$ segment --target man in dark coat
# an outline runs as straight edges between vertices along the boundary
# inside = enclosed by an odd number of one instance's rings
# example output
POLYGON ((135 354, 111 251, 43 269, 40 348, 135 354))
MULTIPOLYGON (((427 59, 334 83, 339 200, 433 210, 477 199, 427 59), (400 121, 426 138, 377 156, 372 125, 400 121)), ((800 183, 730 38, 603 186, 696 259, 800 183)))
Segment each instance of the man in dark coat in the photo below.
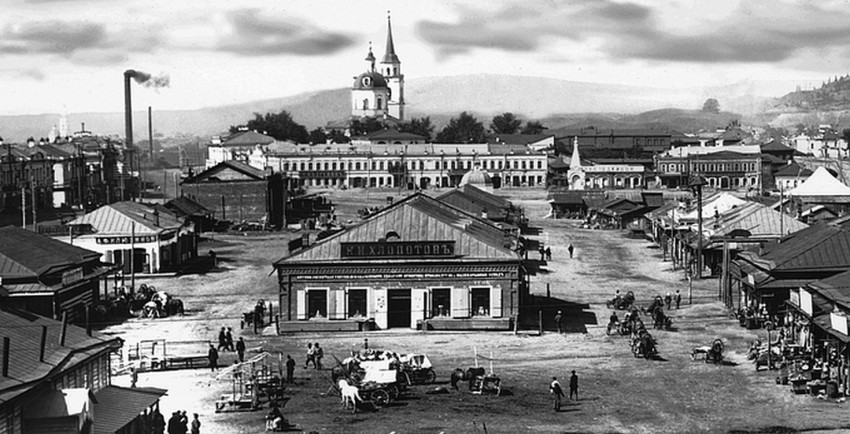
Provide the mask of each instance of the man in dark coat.
POLYGON ((294 383, 294 373, 296 362, 292 359, 290 355, 287 355, 286 368, 286 379, 287 383, 294 383))
POLYGON ((570 258, 573 258, 574 248, 572 244, 569 244, 568 249, 569 254, 570 258))
POLYGON ((210 366, 212 371, 215 371, 217 368, 218 355, 218 351, 213 344, 210 344, 208 354, 209 364, 210 366))
POLYGON ((578 378, 574 369, 570 378, 570 395, 569 397, 571 400, 574 394, 577 402, 578 399, 578 378))
POLYGON ((559 334, 563 333, 563 324, 562 311, 558 310, 556 316, 555 314, 554 320, 556 324, 557 331, 559 334))
POLYGON ((243 337, 239 337, 239 339, 236 343, 236 351, 238 355, 238 359, 240 363, 244 362, 244 355, 246 348, 246 346, 243 337))
POLYGON ((219 333, 218 338, 218 349, 219 351, 228 349, 227 348, 227 340, 226 331, 225 327, 222 327, 219 333))

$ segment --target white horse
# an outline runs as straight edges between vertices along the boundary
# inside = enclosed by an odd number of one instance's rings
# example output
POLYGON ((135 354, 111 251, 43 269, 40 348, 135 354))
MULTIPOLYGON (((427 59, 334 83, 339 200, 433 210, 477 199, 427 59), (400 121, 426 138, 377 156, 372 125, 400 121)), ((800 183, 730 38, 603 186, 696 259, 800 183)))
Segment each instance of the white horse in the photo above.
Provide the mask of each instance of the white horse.
POLYGON ((339 388, 341 392, 342 400, 342 404, 343 408, 347 409, 350 403, 352 407, 354 412, 356 412, 356 406, 358 401, 362 402, 363 401, 359 394, 358 388, 349 384, 345 379, 340 379, 338 383, 339 388))

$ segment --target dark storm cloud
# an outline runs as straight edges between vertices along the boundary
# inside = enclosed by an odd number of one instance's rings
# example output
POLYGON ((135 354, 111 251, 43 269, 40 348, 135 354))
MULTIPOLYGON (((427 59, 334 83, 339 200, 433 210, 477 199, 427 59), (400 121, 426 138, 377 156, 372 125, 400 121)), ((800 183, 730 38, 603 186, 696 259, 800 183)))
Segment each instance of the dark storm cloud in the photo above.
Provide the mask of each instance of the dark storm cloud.
POLYGON ((109 31, 105 24, 77 21, 53 21, 35 21, 6 26, 0 33, 0 54, 35 55, 41 54, 57 55, 78 63, 89 63, 93 62, 111 64, 124 61, 131 52, 149 52, 162 43, 158 30, 127 27, 109 31))
POLYGON ((508 51, 527 51, 537 49, 547 38, 554 37, 580 40, 593 32, 612 32, 643 33, 649 26, 651 11, 644 6, 628 3, 617 3, 606 1, 589 1, 567 4, 554 3, 509 5, 490 14, 476 10, 461 10, 462 19, 456 23, 448 23, 426 20, 417 23, 416 30, 419 36, 443 53, 462 53, 477 48, 490 48, 508 51))
POLYGON ((676 33, 664 29, 657 13, 648 7, 632 3, 604 1, 508 5, 495 12, 483 12, 479 10, 460 10, 461 19, 454 23, 423 20, 417 24, 417 35, 445 55, 465 53, 477 48, 488 48, 509 51, 532 51, 557 43, 558 39, 574 41, 592 41, 599 50, 615 59, 639 59, 687 62, 776 62, 786 60, 806 50, 841 49, 850 43, 850 12, 827 10, 810 4, 798 5, 771 2, 764 4, 745 2, 721 21, 701 20, 697 17, 687 17, 695 23, 686 33, 676 33))
POLYGON ((223 38, 216 47, 219 50, 246 56, 257 56, 287 54, 310 56, 328 55, 344 49, 350 46, 354 43, 353 39, 340 33, 328 32, 301 21, 268 18, 259 15, 259 11, 255 9, 244 9, 231 12, 227 18, 233 29, 233 33, 223 38))
POLYGON ((63 54, 72 53, 77 50, 94 48, 103 44, 107 40, 104 25, 81 22, 45 21, 25 23, 21 25, 7 26, 0 34, 0 53, 23 54, 63 54))

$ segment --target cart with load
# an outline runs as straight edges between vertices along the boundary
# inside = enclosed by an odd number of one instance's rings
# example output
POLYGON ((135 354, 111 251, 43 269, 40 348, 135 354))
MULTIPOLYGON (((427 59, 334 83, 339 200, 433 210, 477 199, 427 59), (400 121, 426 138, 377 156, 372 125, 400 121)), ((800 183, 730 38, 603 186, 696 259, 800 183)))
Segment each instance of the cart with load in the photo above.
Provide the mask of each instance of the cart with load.
POLYGON ((400 361, 401 371, 405 378, 408 384, 433 384, 436 380, 436 375, 434 371, 430 360, 426 354, 407 354, 400 357, 400 361))

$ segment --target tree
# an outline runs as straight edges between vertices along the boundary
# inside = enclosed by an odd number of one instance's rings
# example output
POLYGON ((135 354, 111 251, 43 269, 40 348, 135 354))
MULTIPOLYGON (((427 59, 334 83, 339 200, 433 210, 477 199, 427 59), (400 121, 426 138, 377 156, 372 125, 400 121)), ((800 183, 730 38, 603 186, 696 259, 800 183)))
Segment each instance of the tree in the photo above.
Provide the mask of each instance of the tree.
POLYGON ((342 132, 336 129, 332 129, 328 134, 328 136, 331 140, 332 143, 349 143, 351 139, 342 132))
POLYGON ((430 117, 425 117, 421 118, 413 118, 406 122, 400 124, 398 128, 400 132, 412 133, 426 137, 426 139, 430 141, 433 134, 434 127, 431 123, 430 117))
POLYGON ((496 134, 515 134, 519 129, 522 123, 522 121, 516 117, 513 113, 507 112, 493 117, 489 128, 496 134))
MULTIPOLYGON (((255 118, 248 121, 245 126, 250 130, 254 130, 270 136, 277 140, 288 140, 300 143, 305 143, 309 141, 310 137, 306 128, 302 125, 295 122, 287 111, 283 110, 279 113, 267 113, 263 115, 254 112, 255 118)), ((241 128, 237 126, 231 126, 230 131, 235 132, 241 128)))
POLYGON ((544 130, 549 129, 544 126, 538 121, 528 121, 522 129, 520 134, 541 134, 544 130))
POLYGON ((350 127, 352 136, 360 136, 367 135, 371 133, 385 128, 385 124, 382 122, 374 118, 365 118, 361 119, 356 119, 352 121, 350 127))
POLYGON ((456 118, 450 119, 449 123, 436 137, 436 141, 442 143, 482 143, 486 142, 485 130, 483 124, 470 114, 464 111, 456 118))
POLYGON ((720 113, 720 106, 718 100, 714 98, 710 98, 705 101, 702 110, 703 112, 712 113, 720 113))
POLYGON ((309 132, 310 142, 312 144, 322 144, 326 143, 328 137, 322 128, 317 128, 309 132))

